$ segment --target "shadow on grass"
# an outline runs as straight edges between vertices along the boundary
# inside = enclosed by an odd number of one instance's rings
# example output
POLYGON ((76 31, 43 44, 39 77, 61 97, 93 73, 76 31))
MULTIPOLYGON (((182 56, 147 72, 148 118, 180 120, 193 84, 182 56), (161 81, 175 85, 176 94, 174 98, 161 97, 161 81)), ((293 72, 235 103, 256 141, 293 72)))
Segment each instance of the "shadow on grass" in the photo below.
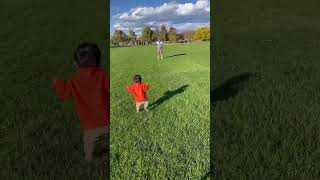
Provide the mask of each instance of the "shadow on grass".
POLYGON ((210 171, 204 175, 201 179, 202 180, 206 180, 211 179, 211 171, 210 171))
POLYGON ((247 81, 252 77, 255 75, 252 73, 244 73, 235 76, 229 79, 218 86, 212 91, 210 92, 211 102, 214 106, 215 106, 217 102, 227 100, 232 97, 233 97, 238 93, 241 88, 242 83, 246 82, 247 81))
POLYGON ((189 85, 184 85, 179 88, 175 90, 171 91, 166 91, 163 96, 153 103, 149 105, 150 108, 148 109, 152 110, 159 106, 163 103, 168 100, 174 96, 175 96, 185 91, 186 89, 189 85))
POLYGON ((165 58, 169 58, 173 57, 187 55, 184 53, 180 54, 177 54, 169 56, 163 57, 165 58))
POLYGON ((212 91, 210 91, 210 97, 211 105, 213 109, 211 107, 210 118, 211 119, 210 126, 210 166, 211 172, 208 173, 207 177, 211 175, 212 179, 214 177, 219 177, 219 171, 217 171, 217 167, 215 163, 216 159, 215 155, 217 154, 216 151, 215 147, 216 145, 214 140, 216 137, 214 124, 216 123, 214 119, 214 111, 216 106, 218 102, 226 100, 233 97, 238 94, 238 93, 243 87, 243 83, 248 81, 251 78, 255 76, 253 73, 243 73, 233 77, 222 83, 218 86, 212 91))

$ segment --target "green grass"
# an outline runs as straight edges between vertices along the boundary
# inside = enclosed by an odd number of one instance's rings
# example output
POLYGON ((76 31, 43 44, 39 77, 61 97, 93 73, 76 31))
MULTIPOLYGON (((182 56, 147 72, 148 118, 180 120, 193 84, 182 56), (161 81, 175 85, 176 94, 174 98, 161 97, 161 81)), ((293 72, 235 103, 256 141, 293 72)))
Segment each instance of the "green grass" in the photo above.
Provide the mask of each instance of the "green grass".
POLYGON ((319 75, 320 59, 319 49, 320 45, 319 33, 320 27, 319 1, 256 1, 252 0, 236 1, 225 0, 215 3, 215 16, 214 23, 216 39, 214 43, 216 47, 212 80, 214 88, 211 93, 213 98, 212 141, 213 162, 216 179, 320 179, 319 161, 320 157, 319 131, 320 125, 319 121, 320 113, 319 75))
POLYGON ((167 45, 164 50, 164 60, 157 60, 155 47, 150 46, 119 48, 111 48, 110 52, 111 56, 111 150, 111 161, 112 167, 111 178, 117 179, 199 179, 206 175, 209 169, 209 115, 210 111, 209 90, 210 87, 209 82, 209 43, 193 43, 189 44, 181 44, 167 45), (135 111, 135 104, 131 95, 126 92, 126 86, 132 84, 132 77, 136 74, 141 74, 143 82, 150 83, 150 90, 148 91, 149 103, 160 102, 148 112, 142 112, 138 114, 135 111), (167 91, 171 92, 165 95, 167 91))
POLYGON ((107 36, 106 29, 106 6, 104 2, 99 3, 75 0, 65 1, 48 1, 32 0, 28 1, 4 0, 0 4, 1 9, 0 14, 1 27, 0 34, 0 68, 1 73, 0 80, 1 85, 0 92, 0 162, 1 166, 0 179, 16 179, 20 180, 27 179, 79 179, 106 179, 107 174, 106 169, 108 163, 104 157, 91 164, 84 164, 83 159, 83 152, 82 133, 73 102, 62 102, 54 96, 51 86, 53 77, 68 78, 75 70, 73 63, 73 50, 81 41, 96 41, 104 52, 103 59, 105 67, 106 49, 105 40, 107 36))

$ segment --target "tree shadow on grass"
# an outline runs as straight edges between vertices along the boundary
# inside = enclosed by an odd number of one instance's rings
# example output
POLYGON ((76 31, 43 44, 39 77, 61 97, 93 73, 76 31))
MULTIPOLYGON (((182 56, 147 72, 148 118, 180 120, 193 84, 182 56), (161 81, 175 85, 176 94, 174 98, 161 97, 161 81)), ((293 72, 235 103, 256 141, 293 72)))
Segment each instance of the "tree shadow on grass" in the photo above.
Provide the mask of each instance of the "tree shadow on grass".
POLYGON ((183 54, 177 54, 164 57, 165 58, 169 58, 173 57, 186 55, 186 53, 181 53, 183 54))
POLYGON ((175 96, 185 91, 186 89, 189 85, 184 85, 179 88, 175 90, 171 91, 166 91, 163 96, 153 103, 149 105, 150 108, 148 109, 152 110, 164 103, 164 102, 168 100, 174 96, 175 96))

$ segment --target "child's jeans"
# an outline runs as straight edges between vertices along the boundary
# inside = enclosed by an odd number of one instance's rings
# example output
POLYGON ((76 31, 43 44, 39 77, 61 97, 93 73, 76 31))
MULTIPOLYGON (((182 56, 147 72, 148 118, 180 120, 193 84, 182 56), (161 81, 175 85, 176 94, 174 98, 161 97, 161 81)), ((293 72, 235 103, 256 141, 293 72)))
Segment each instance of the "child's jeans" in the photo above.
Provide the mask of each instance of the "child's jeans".
POLYGON ((109 146, 108 141, 109 128, 105 128, 107 127, 103 128, 87 129, 84 129, 83 133, 84 149, 85 156, 85 160, 90 161, 92 160, 94 155, 101 154, 105 152, 109 149, 108 146, 109 146))
POLYGON ((143 103, 144 104, 144 108, 147 112, 148 111, 147 106, 148 108, 148 101, 143 101, 145 102, 136 102, 136 111, 139 112, 140 111, 140 107, 143 103))

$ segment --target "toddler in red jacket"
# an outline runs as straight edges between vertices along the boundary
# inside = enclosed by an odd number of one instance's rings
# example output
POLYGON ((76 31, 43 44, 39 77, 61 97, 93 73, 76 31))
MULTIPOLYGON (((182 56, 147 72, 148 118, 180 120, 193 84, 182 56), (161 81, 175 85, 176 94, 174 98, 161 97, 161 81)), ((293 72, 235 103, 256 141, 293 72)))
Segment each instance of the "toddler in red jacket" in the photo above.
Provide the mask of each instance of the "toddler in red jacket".
POLYGON ((101 54, 97 45, 90 43, 82 43, 76 50, 74 54, 75 59, 75 63, 78 68, 74 75, 68 81, 58 80, 54 80, 54 89, 56 94, 63 100, 72 99, 76 100, 76 107, 83 133, 85 160, 90 161, 92 160, 95 153, 101 153, 107 151, 110 115, 109 110, 109 77, 106 71, 102 70, 100 67, 100 58, 101 54))
POLYGON ((135 75, 133 78, 134 83, 132 86, 128 87, 127 86, 127 91, 132 94, 135 100, 136 104, 136 110, 139 114, 141 104, 144 104, 144 110, 147 111, 148 111, 148 99, 146 94, 147 90, 148 92, 149 86, 148 84, 143 84, 141 81, 141 76, 139 75, 135 75))

